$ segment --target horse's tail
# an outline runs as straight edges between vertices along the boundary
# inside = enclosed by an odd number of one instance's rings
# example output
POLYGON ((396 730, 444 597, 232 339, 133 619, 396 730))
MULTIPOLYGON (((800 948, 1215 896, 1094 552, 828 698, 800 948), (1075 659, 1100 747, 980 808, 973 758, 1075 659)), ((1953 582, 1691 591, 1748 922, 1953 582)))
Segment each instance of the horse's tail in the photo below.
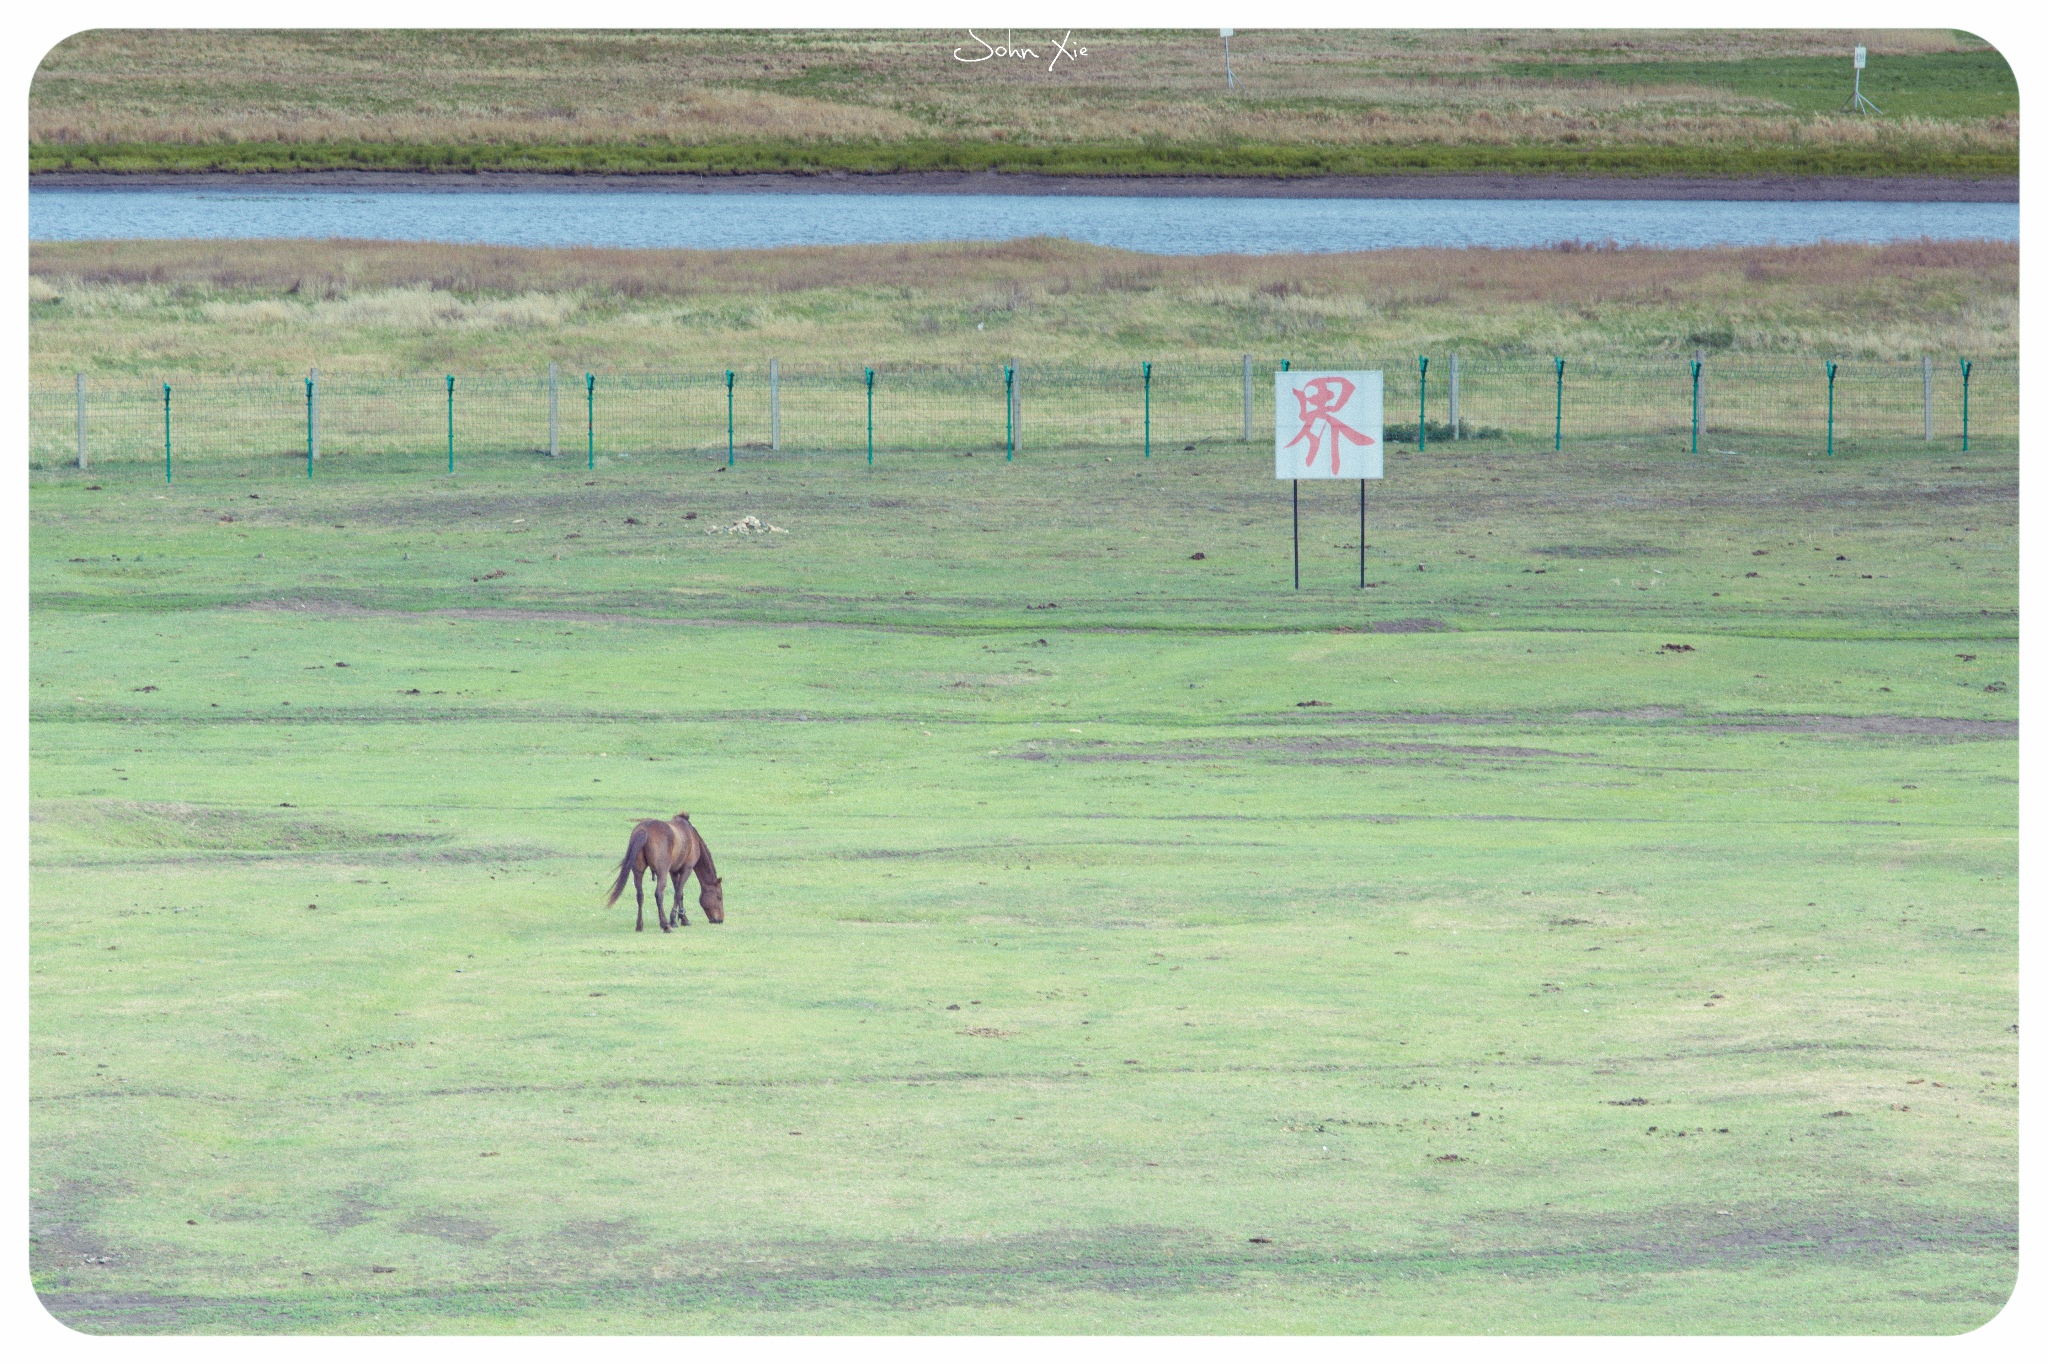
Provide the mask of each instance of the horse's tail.
POLYGON ((608 908, 617 902, 632 871, 635 861, 642 852, 649 839, 648 830, 636 827, 632 834, 626 851, 621 861, 617 877, 605 903, 608 908))

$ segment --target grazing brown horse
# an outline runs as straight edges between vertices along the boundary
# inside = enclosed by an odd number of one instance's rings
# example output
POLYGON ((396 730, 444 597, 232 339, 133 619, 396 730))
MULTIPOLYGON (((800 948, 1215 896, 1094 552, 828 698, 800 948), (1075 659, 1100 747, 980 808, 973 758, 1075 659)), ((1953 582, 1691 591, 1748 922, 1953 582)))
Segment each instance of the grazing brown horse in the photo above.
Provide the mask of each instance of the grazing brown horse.
POLYGON ((664 889, 672 886, 673 919, 676 924, 689 924, 682 907, 683 886, 693 870, 700 882, 700 904, 711 924, 723 923, 724 914, 722 884, 707 846, 691 825, 686 812, 679 812, 672 820, 641 820, 633 830, 613 887, 605 903, 608 908, 619 899, 628 877, 632 878, 636 895, 636 932, 644 931, 643 873, 653 872, 658 922, 663 933, 671 930, 670 914, 663 907, 664 889))

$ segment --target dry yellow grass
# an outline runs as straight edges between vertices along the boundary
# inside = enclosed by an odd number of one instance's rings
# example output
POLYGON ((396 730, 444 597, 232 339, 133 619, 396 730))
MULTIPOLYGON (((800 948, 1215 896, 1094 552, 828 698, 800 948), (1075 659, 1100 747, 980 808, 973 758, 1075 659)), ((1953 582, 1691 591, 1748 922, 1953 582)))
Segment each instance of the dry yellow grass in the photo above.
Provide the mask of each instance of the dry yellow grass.
MULTIPOLYGON (((1513 62, 1577 64, 1839 56, 1861 41, 1882 57, 1952 51, 1963 45, 1950 30, 1878 32, 1245 31, 1233 50, 1240 91, 1223 90, 1215 31, 1087 33, 1088 56, 1047 71, 1045 61, 959 63, 952 51, 979 52, 963 32, 264 32, 96 30, 67 40, 46 56, 31 87, 32 142, 393 142, 417 144, 890 140, 916 137, 1030 142, 1241 141, 1332 145, 1701 143, 1714 141, 1837 144, 1899 139, 1960 150, 2016 146, 2015 119, 1846 119, 1791 113, 1771 98, 1719 89, 1517 79, 1513 62)), ((1018 33, 1012 41, 1050 54, 1046 35, 1018 33)))
POLYGON ((703 368, 777 355, 793 363, 1031 362, 1117 363, 1141 359, 1227 360, 1244 351, 1307 354, 1464 349, 1588 355, 1673 355, 1702 344, 1741 352, 1879 358, 1965 353, 1990 358, 2017 354, 2017 249, 2012 244, 1956 242, 1694 250, 1411 250, 1342 254, 1162 258, 1046 238, 1011 242, 725 251, 524 248, 376 242, 76 242, 32 244, 31 351, 35 373, 296 373, 311 365, 356 372, 528 369, 551 360, 602 370, 703 368))

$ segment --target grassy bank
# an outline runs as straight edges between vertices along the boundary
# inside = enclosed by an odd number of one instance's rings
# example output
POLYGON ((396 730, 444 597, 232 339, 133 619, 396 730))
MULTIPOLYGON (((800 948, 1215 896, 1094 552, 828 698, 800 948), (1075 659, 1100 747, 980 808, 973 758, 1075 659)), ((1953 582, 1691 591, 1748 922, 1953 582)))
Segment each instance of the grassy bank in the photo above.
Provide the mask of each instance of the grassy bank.
POLYGON ((1243 352, 1311 354, 1494 351, 1585 356, 1715 353, 1913 360, 1924 353, 2000 358, 2017 354, 2017 247, 1962 242, 1697 250, 1407 250, 1352 254, 1168 259, 1043 238, 1007 243, 715 251, 540 249, 367 242, 84 242, 31 244, 31 358, 37 376, 260 373, 530 371, 553 360, 575 370, 644 370, 760 362, 775 355, 790 363, 1128 363, 1146 359, 1233 361, 1243 352))
POLYGON ((1262 144, 1076 144, 1034 147, 990 143, 917 141, 892 142, 543 145, 539 144, 281 143, 36 145, 30 147, 30 172, 276 172, 354 170, 461 173, 503 171, 575 174, 743 173, 868 174, 933 171, 1030 173, 1075 176, 1219 176, 1265 178, 1434 173, 1564 174, 1613 177, 1930 176, 1985 178, 2018 176, 2017 149, 1959 149, 1933 140, 1862 146, 1443 146, 1327 147, 1262 144))
POLYGON ((589 472, 505 465, 460 477, 44 474, 31 483, 31 1254, 36 1287, 61 1320, 90 1331, 1964 1332, 1998 1310, 2016 1267, 2015 464, 2009 455, 1855 462, 1649 459, 1633 451, 1434 456, 1373 488, 1365 593, 1348 492, 1306 490, 1303 593, 1287 591, 1286 491, 1240 451, 1140 462, 1044 453, 1016 465, 935 458, 865 470, 801 459, 589 472), (728 923, 639 935, 600 900, 631 818, 687 808, 726 876, 728 923), (705 535, 751 512, 786 534, 705 535))
POLYGON ((1976 39, 1941 29, 1884 33, 1275 31, 1241 33, 1232 50, 1237 88, 1225 87, 1214 31, 1076 34, 1087 55, 1060 60, 1048 35, 1012 34, 1010 42, 1050 60, 955 60, 982 51, 962 32, 152 32, 100 30, 66 40, 43 59, 31 88, 31 169, 124 171, 357 169, 655 172, 1002 170, 1063 174, 1284 176, 1447 171, 1641 176, 1890 175, 2010 176, 2017 173, 2017 88, 2004 59, 1976 39), (1846 117, 1849 47, 1860 41, 1874 53, 1864 86, 1886 114, 1846 117))

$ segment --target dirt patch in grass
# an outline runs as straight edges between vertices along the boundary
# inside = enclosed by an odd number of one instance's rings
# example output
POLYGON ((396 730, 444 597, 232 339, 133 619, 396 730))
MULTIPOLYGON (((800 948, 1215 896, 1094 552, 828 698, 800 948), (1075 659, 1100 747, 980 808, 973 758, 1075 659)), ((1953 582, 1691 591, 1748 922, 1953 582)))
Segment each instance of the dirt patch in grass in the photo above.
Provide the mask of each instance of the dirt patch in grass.
MULTIPOLYGON (((588 1252, 514 1283, 412 1289, 397 1284, 374 1300, 380 1324, 457 1316, 545 1322, 555 1300, 633 1302, 648 1313, 802 1310, 837 1305, 905 1310, 1003 1299, 1023 1291, 1157 1298, 1232 1289, 1251 1276, 1331 1289, 1424 1276, 1541 1277, 1884 1260, 1925 1253, 2010 1258, 2018 1236, 2014 1219, 1985 1215, 1941 1214, 1900 1207, 1869 1215, 1840 1217, 1810 1209, 1654 1209, 1626 1217, 1575 1218, 1545 1210, 1478 1216, 1462 1224, 1457 1247, 1360 1249, 1350 1231, 1317 1225, 1259 1230, 1268 1241, 1248 1245, 1242 1229, 1110 1228, 1085 1233, 1061 1229, 1005 1237, 774 1242, 692 1241, 657 1248, 664 1272, 624 1276, 578 1271, 588 1252)), ((356 1293, 331 1290, 322 1299, 174 1296, 69 1290, 42 1295, 52 1314, 82 1331, 204 1330, 298 1319, 306 1328, 363 1322, 371 1309, 356 1293)), ((1970 1302, 2010 1283, 2003 1270, 1989 1269, 1970 1302)))
POLYGON ((314 1225, 324 1231, 337 1234, 372 1221, 378 1210, 361 1196, 361 1192, 351 1192, 343 1197, 333 1212, 315 1221, 314 1225))
POLYGON ((1644 544, 1625 545, 1558 545, 1532 548, 1528 553, 1556 558, 1573 559, 1634 558, 1671 557, 1680 553, 1672 549, 1644 544))
POLYGON ((435 1238, 441 1240, 471 1246, 481 1245, 497 1234, 500 1229, 486 1222, 449 1215, 420 1215, 396 1225, 398 1231, 435 1238))
MULTIPOLYGON (((523 844, 444 848, 384 850, 283 850, 268 852, 237 851, 136 853, 126 856, 128 865, 164 867, 184 866, 217 867, 286 863, 303 866, 314 863, 364 868, 426 865, 516 864, 547 859, 589 856, 523 844)), ((72 867, 105 868, 105 857, 97 852, 35 858, 36 867, 72 867)))
POLYGON ((327 616, 359 616, 396 613, 383 613, 356 603, 335 599, 259 599, 240 604, 242 610, 300 613, 327 616))
POLYGON ((1517 746, 1378 741, 1354 737, 1337 736, 1317 739, 1253 738, 1222 740, 1200 745, 1178 742, 1112 748, 1081 745, 1060 745, 1011 753, 1010 757, 1037 761, 1050 758, 1082 763, 1221 762, 1247 758, 1294 764, 1389 766, 1437 765, 1470 759, 1523 760, 1554 759, 1591 759, 1596 755, 1517 746))
POLYGON ((411 832, 380 831, 336 822, 308 819, 282 811, 171 803, 86 800, 37 803, 32 809, 32 824, 133 850, 360 851, 418 848, 446 842, 446 835, 411 832))
POLYGON ((1878 736, 1905 736, 1954 740, 1989 739, 2017 739, 2018 721, 1888 715, 1860 716, 1807 715, 1782 717, 1730 720, 1705 726, 1712 733, 1773 732, 1878 736))
POLYGON ((1848 1214, 1813 1206, 1796 1208, 1732 1205, 1727 1208, 1667 1208, 1654 1211, 1654 1216, 1624 1215, 1577 1217, 1548 1210, 1501 1212, 1474 1217, 1477 1224, 1503 1232, 1519 1228, 1532 1235, 1527 1249, 1517 1254, 1538 1257, 1585 1255, 1650 1257, 1659 1268, 1689 1268, 1784 1259, 1841 1260, 1935 1252, 2009 1250, 2018 1239, 2015 1220, 1992 1215, 1955 1213, 1897 1205, 1879 1212, 1848 1214))
POLYGON ((67 1178, 31 1195, 30 1247, 31 1271, 40 1285, 53 1277, 57 1283, 73 1283, 80 1274, 100 1272, 108 1263, 119 1264, 124 1258, 92 1229, 92 1211, 100 1199, 114 1191, 89 1181, 67 1178))
POLYGON ((38 1298, 55 1319, 76 1331, 97 1335, 127 1334, 171 1330, 186 1326, 190 1310, 211 1306, 208 1301, 191 1296, 177 1296, 138 1292, 61 1291, 49 1292, 38 1289, 38 1298))
POLYGON ((626 1218, 609 1220, 603 1219, 581 1220, 563 1224, 557 1232, 563 1239, 582 1246, 598 1248, 615 1248, 641 1245, 647 1241, 646 1235, 638 1230, 634 1219, 626 1218))
POLYGON ((1677 721, 1715 735, 1760 732, 1935 738, 1952 740, 2017 738, 2017 721, 1890 715, 1851 716, 1822 714, 1757 715, 1701 715, 1675 707, 1651 706, 1622 710, 1595 710, 1570 713, 1573 721, 1626 721, 1649 722, 1677 721))

